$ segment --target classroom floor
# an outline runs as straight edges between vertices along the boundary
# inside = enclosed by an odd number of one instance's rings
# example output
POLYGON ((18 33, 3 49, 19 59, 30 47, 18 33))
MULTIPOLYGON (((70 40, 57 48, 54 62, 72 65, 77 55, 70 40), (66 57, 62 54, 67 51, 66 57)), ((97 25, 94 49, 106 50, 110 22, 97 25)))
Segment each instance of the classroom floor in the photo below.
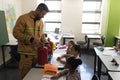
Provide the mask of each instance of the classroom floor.
MULTIPOLYGON (((89 55, 86 50, 83 50, 81 56, 81 58, 83 62, 81 66, 81 80, 91 80, 91 79, 93 75, 94 61, 94 54, 93 56, 94 52, 93 50, 90 50, 89 55)), ((7 65, 8 66, 10 67, 13 66, 15 67, 13 68, 0 69, 0 80, 19 80, 18 75, 18 70, 17 66, 18 68, 18 63, 12 61, 12 62, 7 65)), ((107 76, 101 76, 101 80, 107 80, 107 76)))

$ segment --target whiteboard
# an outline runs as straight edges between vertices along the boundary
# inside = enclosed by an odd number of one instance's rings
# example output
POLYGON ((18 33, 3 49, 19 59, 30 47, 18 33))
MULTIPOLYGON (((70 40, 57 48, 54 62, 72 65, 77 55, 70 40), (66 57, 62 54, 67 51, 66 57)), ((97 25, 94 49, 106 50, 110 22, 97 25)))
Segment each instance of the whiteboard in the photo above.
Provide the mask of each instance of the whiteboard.
POLYGON ((5 16, 5 12, 4 11, 0 11, 0 46, 5 44, 5 43, 9 42, 8 34, 6 22, 5 16))

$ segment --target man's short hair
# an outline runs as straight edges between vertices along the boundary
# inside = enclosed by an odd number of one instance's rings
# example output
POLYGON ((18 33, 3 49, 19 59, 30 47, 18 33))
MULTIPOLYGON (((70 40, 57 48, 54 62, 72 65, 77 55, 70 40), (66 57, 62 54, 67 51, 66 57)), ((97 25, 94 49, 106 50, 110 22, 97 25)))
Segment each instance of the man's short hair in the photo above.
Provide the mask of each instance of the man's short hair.
POLYGON ((42 3, 40 3, 36 9, 44 10, 48 12, 49 12, 49 10, 46 4, 42 3))

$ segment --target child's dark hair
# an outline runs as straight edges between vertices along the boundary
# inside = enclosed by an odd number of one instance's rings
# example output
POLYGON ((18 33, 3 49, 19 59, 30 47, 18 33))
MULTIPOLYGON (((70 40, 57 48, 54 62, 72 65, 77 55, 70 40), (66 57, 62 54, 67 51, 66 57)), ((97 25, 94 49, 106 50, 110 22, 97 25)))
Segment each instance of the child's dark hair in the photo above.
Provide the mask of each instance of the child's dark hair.
POLYGON ((48 12, 49 12, 49 10, 46 4, 42 3, 40 3, 36 9, 44 10, 48 12))
POLYGON ((82 60, 80 58, 76 59, 76 58, 72 56, 73 57, 70 57, 67 59, 67 63, 71 66, 72 70, 74 70, 79 66, 77 65, 81 65, 82 64, 82 60))
POLYGON ((81 53, 81 49, 80 46, 75 44, 75 45, 72 46, 72 48, 76 51, 78 51, 78 53, 81 53))
POLYGON ((71 40, 68 42, 71 43, 73 45, 75 45, 75 42, 71 40))

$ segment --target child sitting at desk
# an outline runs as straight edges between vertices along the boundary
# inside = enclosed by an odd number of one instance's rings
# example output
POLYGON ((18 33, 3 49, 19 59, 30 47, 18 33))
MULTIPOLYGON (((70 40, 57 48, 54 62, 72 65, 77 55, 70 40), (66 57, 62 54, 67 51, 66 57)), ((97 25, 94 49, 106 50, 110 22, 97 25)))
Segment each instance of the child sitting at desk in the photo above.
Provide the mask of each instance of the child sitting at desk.
POLYGON ((69 54, 63 54, 62 56, 57 58, 57 62, 58 61, 63 64, 66 64, 66 61, 61 59, 65 58, 66 58, 66 59, 70 57, 71 56, 73 56, 77 59, 81 57, 79 57, 80 53, 80 47, 77 45, 73 45, 69 54))
POLYGON ((72 56, 73 57, 69 57, 67 60, 65 65, 67 68, 62 71, 51 77, 51 80, 56 80, 62 76, 66 75, 66 80, 81 80, 80 73, 77 69, 78 66, 82 64, 82 63, 81 59, 76 59, 76 58, 72 56))

